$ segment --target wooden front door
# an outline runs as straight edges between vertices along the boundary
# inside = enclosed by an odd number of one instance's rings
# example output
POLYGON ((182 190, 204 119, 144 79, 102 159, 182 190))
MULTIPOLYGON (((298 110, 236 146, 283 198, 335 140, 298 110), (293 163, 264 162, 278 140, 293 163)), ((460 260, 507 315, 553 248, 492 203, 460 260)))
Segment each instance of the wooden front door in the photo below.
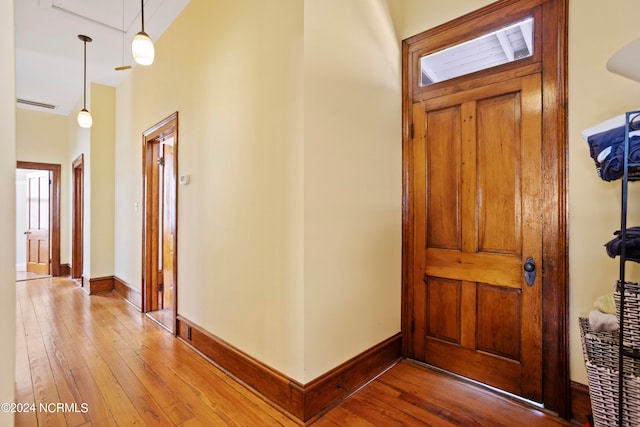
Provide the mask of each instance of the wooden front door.
POLYGON ((542 260, 541 169, 541 89, 539 73, 416 103, 412 106, 415 135, 413 146, 414 242, 415 293, 414 317, 421 334, 416 352, 419 359, 444 369, 537 401, 542 399, 542 287, 539 273, 527 285, 525 267, 535 273, 542 260))
POLYGON ((566 148, 566 38, 567 0, 499 0, 483 8, 403 41, 403 351, 404 355, 542 403, 545 407, 567 418, 570 412, 568 354, 566 148), (470 42, 494 33, 504 47, 515 24, 532 30, 525 42, 529 55, 512 54, 512 62, 472 69, 442 79, 437 68, 447 63, 433 60, 442 52, 458 61, 454 71, 467 68, 461 58, 473 57, 482 46, 470 42), (464 46, 461 56, 453 58, 450 48, 464 46))
POLYGON ((49 171, 35 171, 27 174, 27 228, 26 233, 27 260, 26 271, 42 275, 50 275, 50 187, 51 183, 49 171))

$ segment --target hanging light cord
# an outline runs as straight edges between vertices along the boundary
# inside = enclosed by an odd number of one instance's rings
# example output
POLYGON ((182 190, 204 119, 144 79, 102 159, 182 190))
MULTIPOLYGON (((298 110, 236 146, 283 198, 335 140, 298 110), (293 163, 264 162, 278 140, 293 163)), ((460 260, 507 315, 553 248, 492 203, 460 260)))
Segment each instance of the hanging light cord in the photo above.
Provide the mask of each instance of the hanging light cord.
POLYGON ((124 55, 125 37, 124 16, 125 8, 124 0, 122 2, 122 49, 122 64, 124 67, 124 55))
POLYGON ((84 85, 84 90, 83 105, 83 109, 86 109, 86 70, 87 66, 86 53, 86 45, 87 41, 85 40, 83 41, 84 47, 84 79, 83 77, 84 85))
POLYGON ((144 32, 144 0, 141 0, 141 12, 142 28, 142 32, 144 32))

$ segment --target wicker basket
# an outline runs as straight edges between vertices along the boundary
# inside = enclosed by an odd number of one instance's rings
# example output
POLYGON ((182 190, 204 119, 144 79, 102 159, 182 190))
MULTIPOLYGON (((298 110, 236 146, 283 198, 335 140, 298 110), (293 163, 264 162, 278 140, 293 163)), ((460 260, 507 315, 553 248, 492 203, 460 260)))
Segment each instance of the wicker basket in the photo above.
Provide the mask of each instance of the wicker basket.
MULTIPOLYGON (((625 297, 624 318, 623 329, 625 345, 632 347, 640 347, 640 284, 635 282, 625 282, 625 297)), ((616 290, 614 294, 615 303, 619 319, 621 292, 621 282, 617 281, 616 290)))
MULTIPOLYGON (((596 427, 618 427, 619 388, 618 383, 619 378, 618 357, 619 352, 617 334, 616 332, 602 332, 596 333, 591 330, 588 319, 579 318, 583 350, 587 372, 592 409, 596 427)), ((630 427, 640 427, 640 360, 625 357, 623 368, 624 376, 623 383, 624 387, 623 406, 623 425, 630 427)))

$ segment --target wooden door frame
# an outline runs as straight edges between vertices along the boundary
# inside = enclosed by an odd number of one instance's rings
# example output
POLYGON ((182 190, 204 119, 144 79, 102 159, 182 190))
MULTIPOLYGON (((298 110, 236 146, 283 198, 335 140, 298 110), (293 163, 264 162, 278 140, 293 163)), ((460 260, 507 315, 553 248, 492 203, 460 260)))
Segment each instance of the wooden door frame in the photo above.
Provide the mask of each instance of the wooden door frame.
MULTIPOLYGON (((568 0, 500 0, 485 7, 403 41, 402 48, 403 73, 402 86, 403 99, 402 138, 403 142, 402 179, 403 192, 402 235, 402 308, 403 356, 412 358, 415 326, 412 318, 413 298, 410 285, 413 281, 413 214, 411 180, 413 162, 411 146, 412 136, 412 104, 414 100, 415 80, 418 74, 412 65, 412 56, 419 53, 419 43, 438 38, 448 46, 465 39, 468 34, 455 34, 454 28, 463 25, 467 28, 496 25, 488 17, 505 12, 542 6, 542 38, 552 36, 551 40, 541 40, 543 62, 541 68, 543 92, 542 160, 543 164, 543 263, 542 267, 543 305, 542 321, 543 325, 543 402, 546 408, 568 419, 570 415, 568 264, 568 224, 566 115, 567 87, 567 42, 568 0)), ((463 77, 449 83, 454 87, 463 88, 465 82, 463 77)))
POLYGON ((84 234, 83 229, 84 221, 84 154, 80 154, 72 163, 72 218, 72 260, 70 273, 72 278, 81 278, 83 281, 83 238, 84 234))
MULTIPOLYGON (((149 231, 153 220, 151 206, 152 200, 150 196, 152 183, 148 178, 149 169, 154 165, 150 164, 152 157, 151 150, 155 141, 169 135, 173 135, 174 139, 173 171, 176 184, 178 171, 178 111, 143 132, 142 145, 143 202, 142 207, 143 220, 142 233, 142 312, 150 312, 152 303, 151 299, 153 290, 149 289, 151 285, 152 264, 147 261, 147 255, 151 250, 153 240, 159 238, 149 231)), ((178 283, 177 279, 178 237, 177 219, 178 215, 178 185, 175 189, 174 210, 174 228, 175 232, 173 237, 174 257, 173 282, 174 284, 172 333, 177 334, 177 300, 178 283)))
POLYGON ((61 272, 60 261, 60 184, 61 164, 56 164, 21 161, 16 161, 16 169, 44 170, 49 171, 51 175, 50 198, 51 202, 50 207, 50 223, 51 227, 50 232, 50 255, 51 259, 50 266, 50 276, 60 276, 61 272))

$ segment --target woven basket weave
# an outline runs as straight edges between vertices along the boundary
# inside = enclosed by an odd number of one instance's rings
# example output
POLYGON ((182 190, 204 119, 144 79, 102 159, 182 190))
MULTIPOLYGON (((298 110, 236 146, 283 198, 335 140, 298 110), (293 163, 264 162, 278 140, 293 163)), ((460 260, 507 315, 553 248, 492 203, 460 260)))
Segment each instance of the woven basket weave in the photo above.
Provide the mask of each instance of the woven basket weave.
MULTIPOLYGON (((623 329, 625 345, 636 348, 640 347, 640 283, 632 282, 625 282, 625 297, 624 318, 623 329)), ((619 320, 621 292, 621 282, 618 280, 614 297, 619 320)))
MULTIPOLYGON (((618 399, 619 391, 618 356, 619 352, 617 332, 592 332, 587 318, 579 318, 583 350, 587 372, 592 409, 596 427, 618 427, 618 399)), ((623 425, 630 427, 640 427, 640 360, 625 357, 623 368, 624 375, 623 418, 623 425)))

